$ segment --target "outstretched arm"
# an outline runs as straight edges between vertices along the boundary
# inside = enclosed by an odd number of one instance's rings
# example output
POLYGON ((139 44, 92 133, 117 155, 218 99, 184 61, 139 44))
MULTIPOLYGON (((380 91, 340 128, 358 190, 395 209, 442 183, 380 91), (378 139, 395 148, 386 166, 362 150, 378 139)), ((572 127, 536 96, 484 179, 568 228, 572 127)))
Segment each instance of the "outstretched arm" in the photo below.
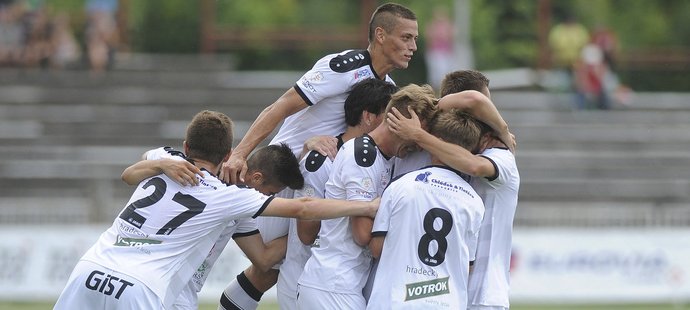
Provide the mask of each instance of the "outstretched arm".
POLYGON ((419 119, 413 110, 409 110, 411 117, 409 119, 400 113, 397 109, 393 108, 387 115, 387 121, 392 132, 405 139, 414 141, 421 147, 436 157, 448 166, 472 176, 485 177, 491 177, 495 175, 496 171, 492 163, 487 159, 481 156, 475 155, 464 148, 458 145, 446 142, 434 136, 422 129, 419 119))
POLYGON ((380 198, 370 201, 350 201, 330 199, 322 199, 306 197, 291 199, 275 198, 271 201, 261 215, 266 216, 289 217, 303 219, 325 219, 349 216, 364 216, 373 218, 376 214, 380 200, 380 198))
POLYGON ((275 102, 264 109, 250 127, 246 134, 241 141, 233 151, 229 159, 222 166, 221 171, 219 176, 223 181, 235 184, 239 181, 244 181, 244 177, 247 170, 246 160, 248 156, 256 147, 262 141, 287 117, 307 107, 307 105, 294 88, 290 88, 279 98, 275 102))
POLYGON ((456 108, 466 112, 488 125, 498 134, 498 138, 505 143, 513 153, 516 146, 515 140, 510 132, 507 124, 502 117, 491 100, 486 96, 480 92, 471 90, 450 94, 445 96, 439 100, 438 107, 443 110, 456 108))
POLYGON ((191 185, 198 185, 198 179, 195 175, 201 175, 201 170, 186 160, 177 160, 165 158, 161 159, 148 160, 144 159, 126 168, 121 175, 122 180, 129 185, 135 185, 147 178, 164 173, 170 178, 176 182, 184 186, 191 185))

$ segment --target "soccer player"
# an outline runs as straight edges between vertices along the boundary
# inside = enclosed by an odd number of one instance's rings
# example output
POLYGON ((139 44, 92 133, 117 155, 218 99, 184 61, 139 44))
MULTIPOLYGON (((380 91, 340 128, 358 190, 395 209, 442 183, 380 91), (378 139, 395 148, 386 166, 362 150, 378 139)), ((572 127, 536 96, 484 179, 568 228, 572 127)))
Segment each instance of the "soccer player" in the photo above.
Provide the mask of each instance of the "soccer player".
MULTIPOLYGON (((351 139, 368 133, 379 125, 383 119, 383 112, 389 101, 392 94, 396 92, 398 88, 394 85, 378 79, 365 79, 355 84, 349 93, 344 105, 345 111, 345 119, 348 126, 345 132, 337 136, 338 148, 351 139)), ((278 301, 281 309, 286 310, 297 309, 297 281, 301 274, 307 260, 311 255, 311 246, 319 247, 315 243, 320 227, 320 221, 310 221, 290 219, 290 230, 288 236, 288 247, 285 259, 281 266, 277 285, 278 301)), ((333 164, 332 160, 316 151, 310 151, 299 163, 301 172, 304 177, 304 187, 295 191, 294 197, 311 197, 324 198, 325 186, 333 164)))
MULTIPOLYGON (((362 292, 370 271, 371 257, 366 248, 371 237, 372 220, 360 217, 345 217, 321 222, 319 247, 312 248, 312 255, 307 262, 299 281, 298 308, 303 309, 363 309, 367 306, 362 292)), ((325 187, 325 197, 355 201, 369 201, 379 197, 391 178, 393 157, 405 157, 407 153, 418 150, 416 144, 400 138, 391 132, 386 124, 382 123, 370 133, 346 142, 339 151, 333 163, 331 173, 325 187)), ((392 95, 386 111, 393 107, 407 111, 408 106, 423 120, 430 119, 436 110, 434 93, 430 86, 421 86, 410 84, 392 95)))
MULTIPOLYGON (((265 245, 258 230, 254 219, 249 218, 232 221, 223 231, 206 258, 175 302, 174 309, 198 309, 198 298, 197 294, 201 289, 210 271, 231 237, 253 264, 264 271, 268 270, 285 256, 286 246, 286 237, 276 239, 265 245)), ((264 146, 258 149, 247 159, 248 171, 245 185, 258 191, 265 195, 273 195, 287 187, 294 189, 301 189, 304 184, 304 180, 299 170, 299 164, 291 150, 286 144, 264 146)), ((160 153, 160 150, 154 150, 146 153, 143 160, 127 168, 123 173, 122 178, 127 184, 135 185, 147 178, 163 173, 169 176, 193 176, 202 172, 181 156, 173 156, 180 153, 168 148, 161 159, 147 159, 148 155, 155 152, 160 153)), ((178 183, 185 182, 183 178, 179 178, 178 183)))
MULTIPOLYGON (((517 206, 520 178, 514 155, 500 139, 496 139, 495 132, 484 133, 476 156, 466 150, 439 140, 424 132, 418 124, 414 125, 399 116, 390 119, 394 131, 403 136, 415 140, 423 148, 436 155, 449 165, 472 176, 471 184, 483 199, 485 206, 485 216, 480 230, 477 257, 469 282, 470 309, 482 310, 499 309, 509 309, 510 280, 509 276, 512 239, 513 221, 517 206)), ((489 80, 478 71, 454 71, 445 77, 442 83, 442 94, 446 94, 438 106, 449 105, 463 106, 463 102, 458 102, 460 92, 469 90, 478 91, 489 97, 489 80)))
POLYGON ((54 309, 165 309, 171 307, 209 253, 221 234, 231 221, 258 216, 275 216, 309 218, 327 218, 345 216, 374 216, 378 202, 363 203, 310 198, 284 199, 266 196, 255 190, 222 183, 214 174, 230 154, 233 140, 231 119, 222 113, 210 111, 202 111, 195 116, 187 128, 186 138, 183 144, 185 157, 201 170, 198 187, 182 186, 163 174, 145 180, 138 185, 127 205, 115 220, 113 224, 84 255, 77 264, 56 304, 54 309))
MULTIPOLYGON (((370 248, 373 256, 380 259, 376 276, 367 309, 467 309, 467 282, 470 264, 474 258, 478 234, 484 210, 481 198, 463 177, 461 173, 446 166, 432 154, 433 165, 404 175, 392 182, 383 194, 379 211, 375 217, 370 248)), ((470 149, 476 146, 480 136, 480 125, 467 114, 455 109, 439 112, 429 125, 429 131, 443 141, 470 149)))
MULTIPOLYGON (((328 141, 315 149, 322 154, 333 158, 337 151, 335 137, 346 129, 343 106, 348 92, 355 83, 364 79, 374 78, 394 83, 389 74, 395 69, 406 69, 417 49, 418 27, 416 15, 406 7, 393 3, 387 3, 378 7, 373 13, 369 23, 368 36, 369 46, 365 49, 346 50, 340 53, 327 55, 322 58, 279 98, 261 112, 223 167, 219 178, 234 184, 245 177, 247 155, 276 128, 277 124, 283 123, 276 135, 269 144, 285 142, 293 148, 293 152, 298 156, 306 139, 316 136, 328 136, 328 141)), ((277 272, 259 273, 251 267, 244 271, 252 287, 247 287, 248 290, 263 293, 276 283, 278 277, 277 272)), ((268 240, 288 234, 289 222, 281 219, 260 218, 258 222, 263 238, 268 240)), ((233 300, 232 292, 238 292, 239 284, 233 280, 222 298, 233 300)), ((257 305, 244 304, 243 309, 255 309, 257 305)), ((291 193, 285 191, 277 196, 291 197, 291 193)))

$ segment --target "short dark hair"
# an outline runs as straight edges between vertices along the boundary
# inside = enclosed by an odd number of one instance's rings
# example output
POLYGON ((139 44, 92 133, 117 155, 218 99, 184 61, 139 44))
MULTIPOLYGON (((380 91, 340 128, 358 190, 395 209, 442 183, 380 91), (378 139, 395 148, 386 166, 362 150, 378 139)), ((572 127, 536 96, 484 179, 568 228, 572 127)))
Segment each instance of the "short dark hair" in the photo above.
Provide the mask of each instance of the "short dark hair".
POLYGON ((226 115, 220 112, 205 110, 196 114, 187 127, 185 141, 188 148, 186 156, 192 159, 198 159, 208 161, 215 165, 219 165, 232 148, 233 138, 233 124, 231 119, 226 115))
POLYGON ((264 176, 264 179, 274 185, 282 186, 286 186, 292 189, 301 189, 304 185, 304 179, 299 168, 299 163, 291 149, 285 142, 278 145, 269 145, 258 149, 248 158, 247 162, 248 170, 261 172, 264 176))
POLYGON ((433 135, 446 142, 458 145, 470 151, 474 151, 480 140, 482 128, 479 121, 467 113, 457 109, 451 109, 446 111, 439 111, 432 119, 429 124, 429 132, 433 135))
POLYGON ((393 3, 387 3, 378 7, 372 15, 369 25, 369 31, 368 38, 369 42, 374 42, 375 28, 379 27, 383 28, 388 33, 392 32, 397 23, 396 18, 402 18, 415 21, 417 20, 416 14, 409 9, 399 4, 393 3))
POLYGON ((489 79, 480 72, 473 70, 459 70, 447 74, 443 79, 441 85, 441 97, 451 94, 469 90, 475 90, 483 93, 485 88, 489 88, 489 79))
POLYGON ((388 82, 373 78, 369 78, 361 81, 355 84, 350 91, 344 103, 345 115, 345 121, 348 126, 357 126, 361 121, 362 112, 365 111, 378 115, 383 112, 390 99, 392 94, 398 90, 397 86, 388 82))

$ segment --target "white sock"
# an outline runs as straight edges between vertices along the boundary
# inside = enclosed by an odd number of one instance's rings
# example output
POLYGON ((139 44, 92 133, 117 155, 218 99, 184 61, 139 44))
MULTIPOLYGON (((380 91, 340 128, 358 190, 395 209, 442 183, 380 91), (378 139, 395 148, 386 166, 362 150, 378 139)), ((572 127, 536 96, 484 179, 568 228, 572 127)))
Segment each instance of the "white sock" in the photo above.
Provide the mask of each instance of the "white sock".
POLYGON ((259 301, 263 293, 262 293, 252 285, 243 272, 242 272, 226 287, 220 299, 220 304, 217 310, 233 310, 237 309, 242 310, 253 310, 257 309, 259 301))

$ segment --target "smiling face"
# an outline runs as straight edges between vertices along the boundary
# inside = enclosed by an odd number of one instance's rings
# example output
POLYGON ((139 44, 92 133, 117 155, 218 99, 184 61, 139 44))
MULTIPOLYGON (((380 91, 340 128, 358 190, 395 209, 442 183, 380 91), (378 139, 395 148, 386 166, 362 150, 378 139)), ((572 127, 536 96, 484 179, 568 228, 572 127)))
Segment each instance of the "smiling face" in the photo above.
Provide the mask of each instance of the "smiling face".
POLYGON ((387 32, 383 29, 376 29, 382 32, 381 33, 383 53, 386 57, 389 63, 396 69, 403 69, 407 68, 412 57, 417 48, 416 41, 418 37, 418 26, 417 21, 398 17, 396 17, 397 22, 394 28, 389 32, 387 32))

